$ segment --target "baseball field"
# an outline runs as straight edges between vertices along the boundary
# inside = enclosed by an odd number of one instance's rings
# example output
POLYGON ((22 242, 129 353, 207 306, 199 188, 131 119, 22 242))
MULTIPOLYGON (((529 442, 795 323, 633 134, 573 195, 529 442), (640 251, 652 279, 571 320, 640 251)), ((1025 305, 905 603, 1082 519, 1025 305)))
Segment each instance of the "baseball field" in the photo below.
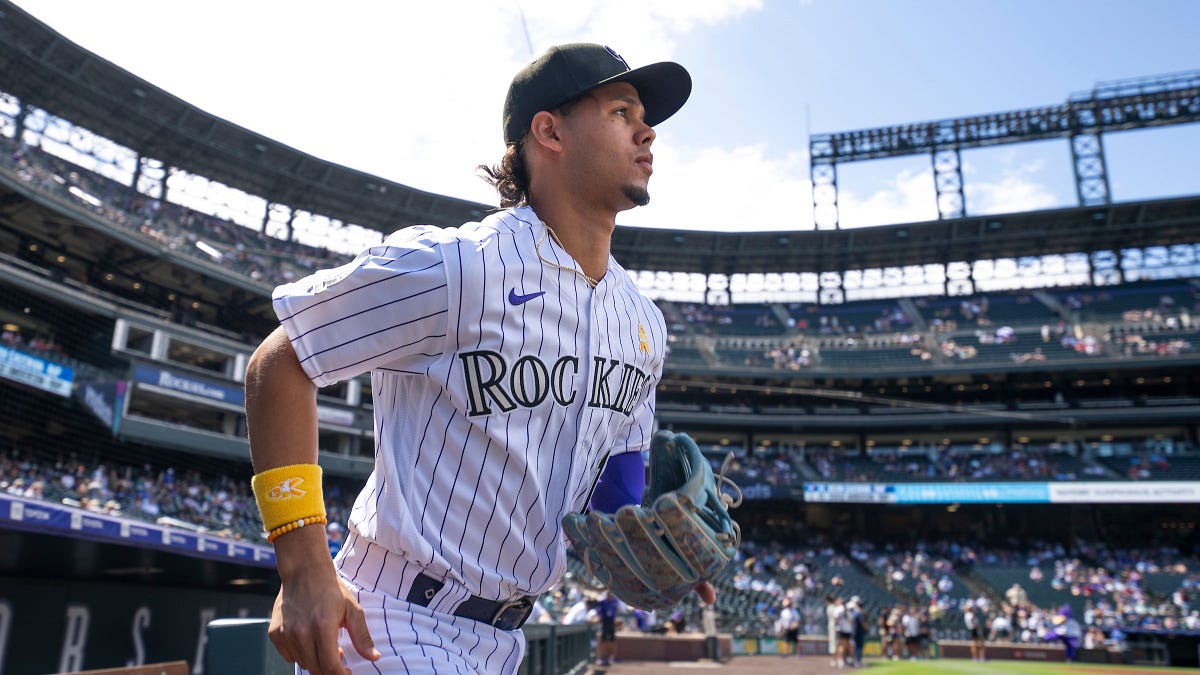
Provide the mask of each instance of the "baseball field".
POLYGON ((1096 664, 1040 663, 1003 661, 973 662, 965 660, 949 659, 936 661, 906 662, 884 662, 868 664, 863 668, 873 675, 935 675, 939 674, 972 675, 1004 675, 1008 674, 1053 675, 1110 674, 1115 675, 1145 675, 1163 673, 1179 673, 1181 669, 1155 668, 1140 666, 1120 666, 1096 664))
POLYGON ((871 675, 1140 675, 1176 675, 1188 669, 1141 666, 1124 666, 1080 663, 1053 663, 1018 661, 989 661, 980 663, 962 659, 944 659, 914 662, 902 661, 893 662, 869 660, 860 668, 833 668, 826 657, 781 658, 774 656, 738 656, 724 663, 703 662, 622 662, 606 667, 595 667, 589 671, 593 675, 615 675, 661 673, 665 671, 688 672, 698 670, 707 670, 758 675, 794 674, 821 675, 864 673, 871 675))

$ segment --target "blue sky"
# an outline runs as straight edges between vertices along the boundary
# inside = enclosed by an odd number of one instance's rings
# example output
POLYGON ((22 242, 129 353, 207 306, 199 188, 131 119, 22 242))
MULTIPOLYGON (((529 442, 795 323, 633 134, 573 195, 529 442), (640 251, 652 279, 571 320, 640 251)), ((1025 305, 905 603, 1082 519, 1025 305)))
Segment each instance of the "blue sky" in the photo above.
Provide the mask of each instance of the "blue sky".
MULTIPOLYGON (((679 114, 659 127, 651 206, 623 214, 618 222, 643 226, 730 230, 811 229, 812 222, 807 135, 1055 104, 1102 81, 1200 69, 1200 50, 1195 41, 1200 3, 1187 0, 1019 0, 984 2, 973 0, 706 0, 357 2, 353 3, 122 0, 106 4, 82 0, 16 0, 19 5, 81 45, 208 111, 323 158, 437 193, 494 203, 494 193, 474 176, 473 165, 499 158, 500 106, 511 74, 551 43, 592 40, 614 46, 634 66, 668 58, 684 64, 694 76, 694 96, 679 114)), ((1075 199, 1069 149, 1065 140, 964 152, 968 212, 978 214, 1072 205, 1075 199)), ((1200 124, 1105 135, 1112 194, 1118 200, 1200 193, 1200 124)), ((839 175, 843 227, 936 218, 929 159, 918 157, 842 165, 839 175)))

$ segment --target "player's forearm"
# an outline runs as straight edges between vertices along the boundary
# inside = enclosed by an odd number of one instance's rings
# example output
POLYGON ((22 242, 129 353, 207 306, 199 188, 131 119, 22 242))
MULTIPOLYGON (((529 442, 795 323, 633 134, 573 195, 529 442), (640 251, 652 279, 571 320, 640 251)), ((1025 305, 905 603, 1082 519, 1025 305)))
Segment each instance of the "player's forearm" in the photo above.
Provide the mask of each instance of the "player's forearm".
POLYGON ((316 463, 318 442, 316 399, 316 388, 302 368, 283 329, 279 328, 264 340, 251 357, 246 371, 246 416, 254 472, 292 464, 316 463))
MULTIPOLYGON (((269 469, 296 464, 313 464, 317 462, 316 388, 303 371, 284 331, 278 328, 257 349, 248 364, 246 378, 246 413, 254 472, 260 473, 269 469)), ((286 580, 308 570, 328 575, 332 570, 323 527, 301 527, 276 538, 274 542, 280 576, 286 580)))

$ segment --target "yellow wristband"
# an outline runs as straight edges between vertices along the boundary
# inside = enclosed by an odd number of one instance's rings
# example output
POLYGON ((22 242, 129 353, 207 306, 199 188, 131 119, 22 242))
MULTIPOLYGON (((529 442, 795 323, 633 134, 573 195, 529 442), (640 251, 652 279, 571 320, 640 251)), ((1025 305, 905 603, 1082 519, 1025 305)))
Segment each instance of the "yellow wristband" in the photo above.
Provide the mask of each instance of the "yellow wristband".
POLYGON ((322 489, 322 470, 318 464, 296 464, 267 470, 257 474, 252 479, 252 487, 266 531, 270 532, 289 522, 295 522, 303 518, 326 515, 322 489))

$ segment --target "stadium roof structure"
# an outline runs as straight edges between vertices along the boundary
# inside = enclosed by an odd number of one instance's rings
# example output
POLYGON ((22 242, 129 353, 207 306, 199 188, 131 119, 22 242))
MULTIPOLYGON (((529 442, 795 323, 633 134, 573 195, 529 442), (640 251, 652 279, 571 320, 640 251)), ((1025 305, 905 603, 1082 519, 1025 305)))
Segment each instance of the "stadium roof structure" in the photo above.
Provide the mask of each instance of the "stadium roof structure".
POLYGON ((672 272, 739 273, 835 272, 850 270, 1098 251, 1194 243, 1200 241, 1200 197, 1193 197, 985 216, 856 229, 761 233, 726 233, 618 228, 613 241, 613 252, 626 268, 672 272))
MULTIPOLYGON (((279 204, 385 232, 407 224, 456 225, 481 218, 491 206, 425 192, 308 155, 201 110, 78 46, 8 1, 0 0, 0 87, 19 98, 23 104, 35 106, 154 159, 279 204)), ((869 228, 778 232, 715 232, 618 227, 613 238, 613 253, 627 269, 707 274, 825 272, 1122 249, 1200 243, 1200 196, 1119 204, 1103 204, 1044 211, 953 218, 869 228)), ((800 200, 797 208, 808 208, 807 200, 800 200)))
POLYGON ((3 88, 22 101, 83 127, 146 156, 281 204, 376 229, 415 223, 455 225, 480 218, 491 206, 429 193, 320 159, 205 112, 82 48, 10 2, 0 2, 0 70, 3 74, 3 88))

